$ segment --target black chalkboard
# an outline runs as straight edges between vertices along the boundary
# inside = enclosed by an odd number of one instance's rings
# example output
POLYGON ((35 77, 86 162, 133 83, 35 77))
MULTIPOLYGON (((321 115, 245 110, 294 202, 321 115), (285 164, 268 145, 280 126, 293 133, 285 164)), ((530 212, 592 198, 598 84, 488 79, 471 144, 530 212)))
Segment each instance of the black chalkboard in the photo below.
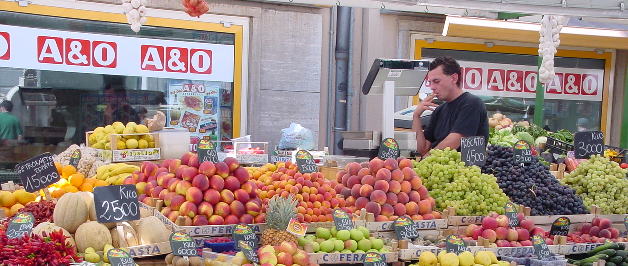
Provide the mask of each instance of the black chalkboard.
POLYGON ((513 228, 517 226, 519 226, 519 222, 517 209, 515 205, 513 203, 509 202, 505 204, 505 214, 509 220, 509 226, 513 228))
POLYGON ((80 149, 76 149, 71 155, 70 157, 69 164, 75 167, 76 168, 78 168, 78 165, 80 161, 82 155, 80 149))
POLYGON ((11 239, 16 238, 20 238, 25 235, 29 235, 32 230, 33 226, 35 222, 34 216, 29 212, 23 212, 15 215, 15 216, 10 222, 7 229, 6 234, 7 238, 11 239))
POLYGON ((477 166, 483 166, 485 163, 487 157, 486 152, 486 144, 485 140, 483 136, 474 136, 472 137, 465 137, 461 138, 460 146, 461 150, 461 154, 463 162, 468 166, 476 165, 477 166))
POLYGON ((247 259, 252 262, 255 263, 260 263, 259 258, 257 254, 257 251, 253 249, 244 241, 239 241, 237 245, 239 247, 240 251, 242 251, 247 259))
POLYGON ((374 252, 367 252, 364 257, 363 265, 366 266, 387 266, 386 260, 384 256, 382 254, 374 252))
POLYGON ((173 232, 170 236, 169 240, 173 255, 178 256, 198 256, 197 246, 194 240, 187 234, 183 232, 173 232))
POLYGON ((313 157, 308 151, 304 150, 299 150, 296 154, 296 162, 300 173, 310 173, 317 172, 318 168, 313 158, 313 157))
POLYGON ((550 253, 549 249, 544 240, 542 236, 537 235, 533 235, 532 238, 534 253, 539 259, 544 260, 552 256, 551 251, 550 253))
POLYGON ((532 161, 532 153, 530 147, 531 147, 529 143, 528 142, 523 140, 519 140, 514 146, 513 152, 514 160, 516 164, 522 164, 531 163, 532 161))
POLYGON ((558 217, 552 224, 550 232, 550 235, 554 235, 567 236, 569 232, 570 226, 570 219, 567 217, 558 217))
POLYGON ((47 187, 48 185, 53 184, 60 180, 60 176, 55 167, 52 155, 47 152, 18 164, 15 168, 15 171, 20 177, 22 184, 27 192, 33 192, 47 187))
POLYGON ((134 185, 130 184, 126 185, 117 185, 96 187, 94 190, 94 200, 96 213, 98 222, 103 223, 128 221, 140 219, 139 206, 137 195, 137 191, 134 185))
POLYGON ((236 224, 238 225, 234 225, 232 236, 233 240, 237 243, 240 241, 245 241, 251 249, 256 250, 257 250, 259 241, 256 234, 255 234, 253 230, 249 225, 245 224, 236 224))
POLYGON ((589 159, 593 155, 602 155, 604 151, 604 136, 602 132, 598 131, 589 131, 587 132, 579 132, 575 133, 574 138, 574 151, 576 159, 589 159))
POLYGON ((381 143, 379 149, 378 156, 380 159, 385 160, 389 158, 396 159, 400 156, 400 150, 399 146, 397 142, 394 138, 385 138, 381 143))
POLYGON ((396 219, 393 223, 393 228, 398 240, 402 240, 404 239, 409 240, 413 240, 419 236, 419 231, 416 225, 412 219, 407 216, 401 216, 396 219))
POLYGON ((213 163, 215 163, 219 162, 219 160, 215 145, 210 141, 205 139, 202 139, 198 144, 197 149, 198 155, 198 159, 199 163, 206 162, 204 161, 209 161, 213 163))
POLYGON ((106 254, 109 260, 109 263, 113 266, 135 266, 135 263, 132 257, 125 251, 121 249, 117 248, 114 248, 109 250, 106 254))
POLYGON ((350 230, 354 228, 354 224, 350 216, 345 212, 339 209, 335 209, 333 212, 333 218, 335 226, 338 231, 343 230, 350 230))
POLYGON ((553 138, 548 136, 546 144, 546 149, 555 154, 565 154, 569 151, 573 151, 573 145, 553 138))
POLYGON ((465 243, 464 242, 459 236, 453 235, 451 235, 447 237, 446 242, 446 251, 448 252, 452 252, 456 254, 459 254, 465 251, 469 250, 465 243))

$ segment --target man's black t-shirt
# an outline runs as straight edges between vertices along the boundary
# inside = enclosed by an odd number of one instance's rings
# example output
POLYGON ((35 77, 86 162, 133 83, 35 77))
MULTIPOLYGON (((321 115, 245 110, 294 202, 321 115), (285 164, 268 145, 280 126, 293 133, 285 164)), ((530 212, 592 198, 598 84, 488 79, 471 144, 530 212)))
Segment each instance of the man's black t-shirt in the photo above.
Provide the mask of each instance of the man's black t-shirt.
POLYGON ((484 104, 479 97, 467 92, 465 92, 453 101, 442 104, 435 109, 431 116, 429 125, 425 128, 424 133, 426 139, 431 142, 431 149, 437 145, 451 133, 459 133, 465 137, 474 136, 484 136, 487 141, 489 133, 487 112, 484 104))

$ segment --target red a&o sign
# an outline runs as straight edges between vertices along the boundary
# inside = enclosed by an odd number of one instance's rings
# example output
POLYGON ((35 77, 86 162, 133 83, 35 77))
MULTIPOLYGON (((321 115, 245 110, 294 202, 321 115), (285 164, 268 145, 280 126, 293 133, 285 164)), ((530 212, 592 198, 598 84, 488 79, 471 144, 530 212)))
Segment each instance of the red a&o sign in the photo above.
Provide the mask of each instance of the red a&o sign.
POLYGON ((141 70, 155 71, 178 72, 183 73, 206 74, 212 74, 212 51, 203 49, 192 49, 177 47, 168 47, 152 45, 141 45, 141 70))
POLYGON ((47 36, 37 36, 37 60, 39 63, 52 64, 62 64, 78 66, 86 66, 110 68, 115 68, 117 65, 117 44, 114 42, 100 41, 96 41, 81 39, 66 38, 47 36))

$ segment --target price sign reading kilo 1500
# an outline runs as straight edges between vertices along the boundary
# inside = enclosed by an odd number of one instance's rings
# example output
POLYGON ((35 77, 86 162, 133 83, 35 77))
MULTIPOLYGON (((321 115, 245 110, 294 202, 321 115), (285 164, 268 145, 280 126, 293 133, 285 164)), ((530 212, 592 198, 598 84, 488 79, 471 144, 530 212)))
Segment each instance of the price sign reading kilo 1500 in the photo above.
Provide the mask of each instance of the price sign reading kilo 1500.
POLYGON ((461 148, 462 159, 467 166, 477 165, 475 166, 484 166, 486 159, 486 148, 485 141, 484 137, 480 136, 476 136, 472 137, 465 137, 461 138, 460 148, 461 148))
POLYGON ((94 200, 96 211, 97 219, 99 223, 119 222, 133 220, 137 220, 140 218, 139 211, 139 206, 136 189, 134 185, 120 185, 116 186, 105 186, 94 188, 94 200))
POLYGON ((602 155, 604 151, 604 136, 602 132, 596 131, 590 131, 588 132, 579 132, 575 133, 574 138, 574 150, 576 159, 589 159, 593 155, 602 155))

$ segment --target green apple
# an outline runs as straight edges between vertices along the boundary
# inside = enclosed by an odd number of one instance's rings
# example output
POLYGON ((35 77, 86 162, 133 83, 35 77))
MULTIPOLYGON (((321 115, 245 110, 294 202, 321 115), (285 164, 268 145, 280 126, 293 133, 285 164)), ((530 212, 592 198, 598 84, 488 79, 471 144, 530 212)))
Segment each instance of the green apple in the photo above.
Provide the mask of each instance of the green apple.
POLYGON ((326 228, 320 227, 316 229, 316 237, 324 239, 329 239, 331 236, 330 230, 326 228))
POLYGON ((350 233, 351 239, 352 239, 356 241, 360 241, 360 240, 364 239, 364 233, 357 229, 352 229, 351 231, 350 229, 350 233))
POLYGON ((381 239, 373 239, 371 240, 372 246, 373 249, 377 249, 378 250, 383 248, 384 246, 384 241, 381 239))
POLYGON ((362 250, 363 251, 367 251, 371 249, 372 248, 372 244, 370 240, 366 239, 361 239, 363 240, 358 241, 358 249, 362 250))
POLYGON ((351 234, 349 230, 339 230, 336 235, 337 239, 344 241, 349 239, 351 238, 351 234))

